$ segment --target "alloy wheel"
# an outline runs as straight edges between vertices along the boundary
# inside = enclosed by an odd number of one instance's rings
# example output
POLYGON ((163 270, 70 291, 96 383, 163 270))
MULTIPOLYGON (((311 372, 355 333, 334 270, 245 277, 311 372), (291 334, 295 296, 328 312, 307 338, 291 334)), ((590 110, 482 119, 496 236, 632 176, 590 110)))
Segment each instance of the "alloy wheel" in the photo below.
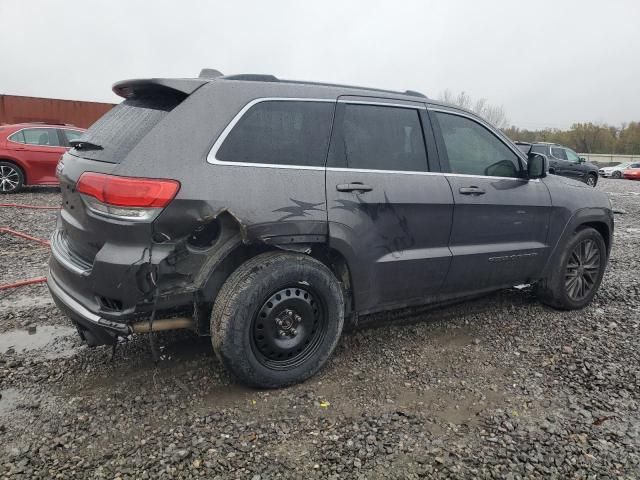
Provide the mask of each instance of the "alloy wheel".
POLYGON ((592 186, 590 187, 595 187, 596 183, 596 179, 593 175, 589 175, 587 179, 587 185, 592 186))
POLYGON ((266 300, 253 321, 251 336, 252 346, 262 364, 270 368, 278 370, 290 369, 300 365, 316 351, 326 335, 328 323, 326 315, 326 309, 310 289, 305 289, 298 286, 293 286, 278 290, 266 300))
POLYGON ((570 299, 574 301, 580 301, 587 297, 593 290, 599 278, 601 267, 601 252, 596 242, 591 239, 585 239, 576 245, 569 257, 566 268, 565 277, 565 290, 570 299))
POLYGON ((18 171, 14 168, 10 166, 6 165, 0 165, 0 190, 3 192, 11 192, 17 188, 20 182, 20 175, 18 171))

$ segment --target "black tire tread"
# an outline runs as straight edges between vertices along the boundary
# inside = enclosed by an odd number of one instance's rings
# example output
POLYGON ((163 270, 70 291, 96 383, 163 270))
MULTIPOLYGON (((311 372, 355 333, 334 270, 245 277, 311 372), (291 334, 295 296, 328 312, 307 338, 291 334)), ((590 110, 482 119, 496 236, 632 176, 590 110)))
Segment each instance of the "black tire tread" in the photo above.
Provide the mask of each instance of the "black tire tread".
POLYGON ((577 229, 564 247, 556 266, 548 277, 540 280, 536 285, 535 291, 538 298, 542 303, 556 309, 563 310, 572 310, 584 308, 592 299, 598 289, 604 273, 604 266, 606 266, 606 257, 607 253, 606 248, 602 248, 603 262, 604 264, 599 278, 592 294, 584 301, 580 304, 576 304, 570 301, 564 293, 564 270, 568 255, 579 237, 586 237, 590 235, 595 235, 602 242, 601 247, 605 246, 604 240, 598 231, 590 227, 583 227, 577 229))
MULTIPOLYGON (((253 387, 264 388, 278 388, 300 382, 317 371, 327 359, 325 358, 308 366, 308 375, 302 375, 302 378, 293 378, 288 381, 276 380, 252 374, 252 368, 244 352, 244 346, 237 344, 229 345, 226 339, 237 338, 241 335, 234 335, 233 329, 241 330, 243 326, 241 321, 234 321, 237 310, 242 309, 247 315, 253 306, 250 298, 242 298, 243 293, 254 283, 263 270, 281 262, 289 262, 302 261, 307 262, 324 271, 333 277, 333 273, 321 262, 307 255, 287 252, 268 252, 256 256, 244 263, 231 274, 218 293, 211 315, 211 330, 212 342, 215 353, 221 363, 245 384, 253 387)), ((333 351, 339 339, 339 333, 342 329, 344 318, 340 317, 338 335, 333 339, 329 349, 329 353, 333 351)), ((340 295, 341 303, 338 307, 338 311, 344 312, 344 299, 340 295)))

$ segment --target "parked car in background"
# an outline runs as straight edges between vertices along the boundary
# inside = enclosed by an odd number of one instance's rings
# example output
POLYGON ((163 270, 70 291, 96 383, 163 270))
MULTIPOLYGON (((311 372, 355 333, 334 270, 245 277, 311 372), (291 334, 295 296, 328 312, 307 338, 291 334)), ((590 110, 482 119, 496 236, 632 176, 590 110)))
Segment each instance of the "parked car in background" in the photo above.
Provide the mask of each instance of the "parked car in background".
POLYGON ((566 310, 584 308, 597 292, 607 263, 613 235, 613 216, 608 196, 584 184, 547 173, 546 157, 535 153, 524 154, 496 128, 473 113, 426 98, 420 94, 286 80, 266 75, 218 75, 212 78, 131 80, 117 83, 113 91, 126 99, 97 121, 61 160, 62 210, 52 240, 48 285, 55 301, 77 327, 81 338, 91 345, 110 344, 133 333, 185 328, 210 337, 219 360, 242 382, 257 387, 279 387, 302 381, 322 368, 337 344, 344 322, 372 312, 423 304, 440 304, 524 283, 535 284, 538 297, 546 304, 566 310))
POLYGON ((629 168, 632 162, 627 162, 625 163, 621 163, 615 166, 603 167, 599 169, 599 175, 603 177, 609 177, 619 179, 623 177, 623 173, 625 169, 629 168))
POLYGON ((597 166, 587 162, 571 149, 555 143, 537 142, 523 142, 517 141, 516 144, 524 153, 539 153, 547 156, 549 163, 549 173, 563 176, 581 181, 593 187, 596 186, 598 179, 598 168, 597 166))
POLYGON ((640 162, 636 162, 629 165, 627 169, 624 170, 623 174, 624 178, 632 180, 640 180, 640 162))
POLYGON ((37 123, 22 123, 24 124, 0 125, 0 193, 14 193, 20 191, 24 185, 58 185, 58 180, 56 176, 56 166, 62 154, 70 148, 70 141, 79 138, 85 130, 74 126, 37 123))

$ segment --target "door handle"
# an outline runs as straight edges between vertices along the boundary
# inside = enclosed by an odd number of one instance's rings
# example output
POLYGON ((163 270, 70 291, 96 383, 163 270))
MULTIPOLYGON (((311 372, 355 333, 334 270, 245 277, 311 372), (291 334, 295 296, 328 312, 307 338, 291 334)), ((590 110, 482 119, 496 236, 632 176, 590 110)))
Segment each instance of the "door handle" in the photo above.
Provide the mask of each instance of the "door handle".
POLYGON ((459 190, 460 193, 466 195, 482 195, 486 193, 485 190, 482 189, 476 186, 472 186, 468 187, 461 187, 459 190))
POLYGON ((351 192, 355 191, 360 192, 367 192, 373 190, 373 187, 359 182, 352 182, 354 183, 340 184, 336 185, 337 191, 346 192, 351 192))

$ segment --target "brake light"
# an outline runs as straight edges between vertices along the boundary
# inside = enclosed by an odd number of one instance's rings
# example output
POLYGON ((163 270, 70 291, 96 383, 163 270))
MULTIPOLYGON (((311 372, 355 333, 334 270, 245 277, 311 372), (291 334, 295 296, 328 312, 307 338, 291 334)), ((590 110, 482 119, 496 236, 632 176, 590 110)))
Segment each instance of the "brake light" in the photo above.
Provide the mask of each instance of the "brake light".
POLYGON ((149 220, 153 218, 172 201, 180 188, 180 182, 170 179, 155 179, 117 176, 92 172, 84 172, 75 187, 81 195, 87 207, 96 213, 106 216, 123 219, 136 220, 149 220))

